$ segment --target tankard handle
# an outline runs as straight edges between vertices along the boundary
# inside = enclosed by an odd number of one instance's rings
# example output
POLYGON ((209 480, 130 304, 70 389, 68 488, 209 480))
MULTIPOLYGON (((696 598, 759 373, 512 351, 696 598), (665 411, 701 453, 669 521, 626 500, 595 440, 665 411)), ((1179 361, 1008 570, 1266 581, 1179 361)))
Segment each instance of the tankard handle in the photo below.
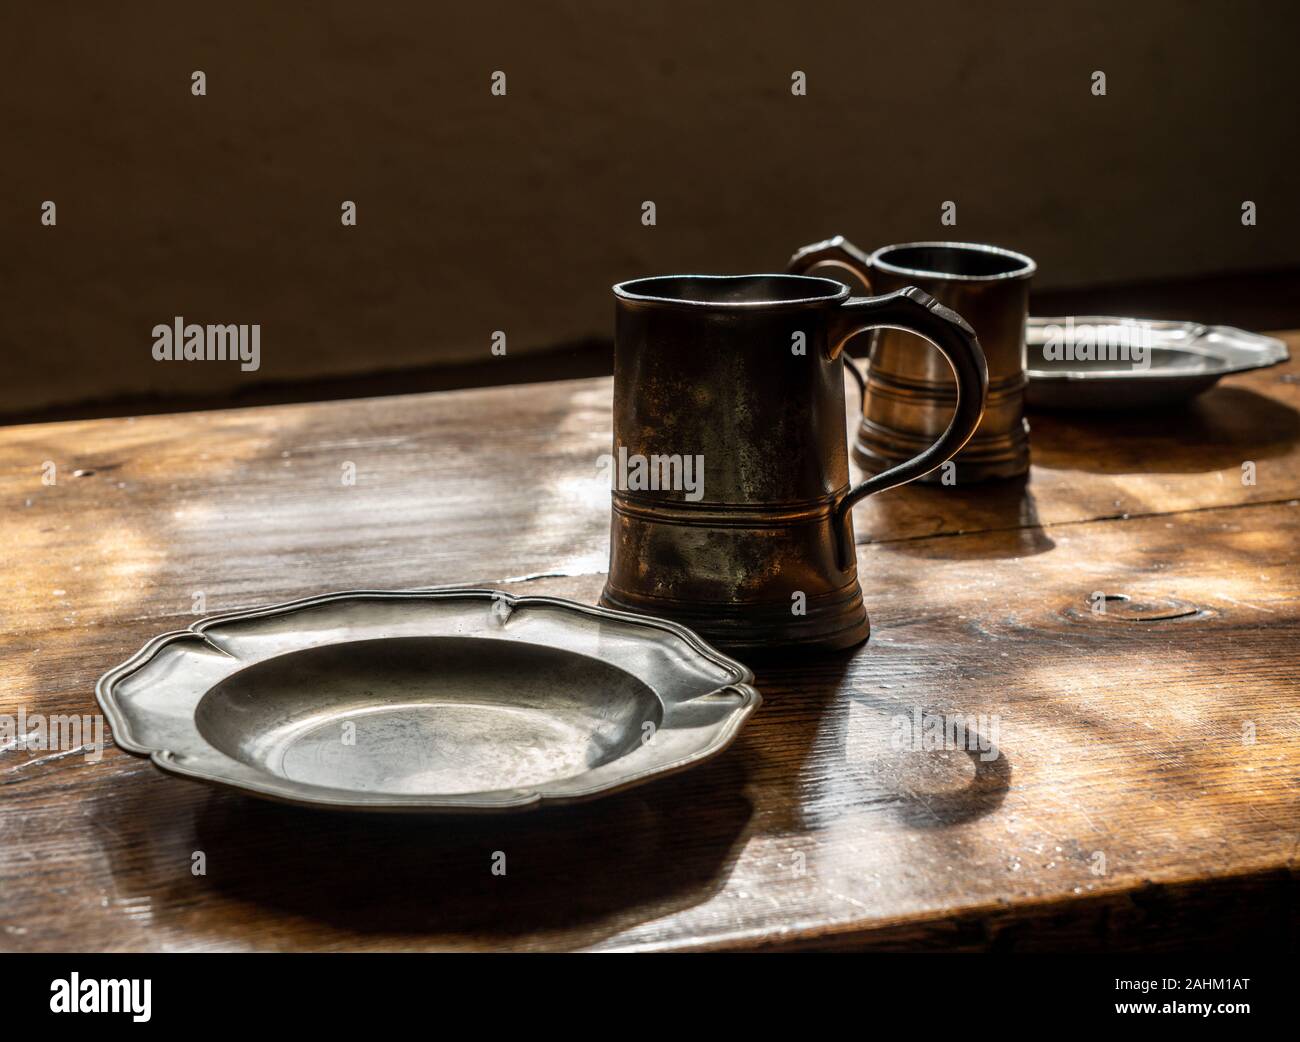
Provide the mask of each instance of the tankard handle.
POLYGON ((870 275, 870 257, 842 236, 837 235, 828 239, 805 246, 796 251, 787 265, 787 270, 792 274, 808 274, 815 266, 835 267, 845 270, 862 282, 869 294, 873 293, 870 275))
MULTIPOLYGON (((885 327, 912 332, 935 346, 947 360, 957 381, 957 403, 947 428, 934 444, 912 459, 873 476, 853 487, 835 508, 841 566, 846 566, 853 552, 848 520, 852 507, 866 497, 922 477, 952 457, 969 441, 982 419, 987 393, 987 364, 974 330, 957 314, 917 287, 908 287, 887 295, 849 298, 841 306, 830 327, 826 346, 831 360, 841 357, 845 342, 866 329, 885 327)), ((802 275, 819 266, 839 267, 851 273, 871 291, 870 257, 840 235, 799 249, 791 258, 787 270, 802 275)), ((865 392, 865 384, 855 367, 853 374, 865 392)))
MULTIPOLYGON (((804 246, 795 252, 788 263, 787 270, 792 274, 807 275, 816 267, 834 267, 846 271, 862 283, 869 295, 874 293, 870 273, 870 257, 864 252, 842 236, 837 235, 828 239, 804 246)), ((843 352, 844 364, 857 384, 865 409, 866 380, 862 373, 853 363, 848 354, 843 352)))
POLYGON ((853 551, 848 520, 851 508, 867 496, 918 479, 946 462, 967 444, 983 417, 988 381, 986 360, 974 331, 959 315, 917 287, 908 287, 885 295, 845 299, 831 319, 826 350, 831 361, 840 358, 845 342, 866 329, 886 327, 912 332, 935 346, 949 363, 957 382, 956 403, 950 423, 937 441, 914 458, 864 480, 849 491, 836 507, 835 522, 840 538, 840 560, 845 567, 853 551))

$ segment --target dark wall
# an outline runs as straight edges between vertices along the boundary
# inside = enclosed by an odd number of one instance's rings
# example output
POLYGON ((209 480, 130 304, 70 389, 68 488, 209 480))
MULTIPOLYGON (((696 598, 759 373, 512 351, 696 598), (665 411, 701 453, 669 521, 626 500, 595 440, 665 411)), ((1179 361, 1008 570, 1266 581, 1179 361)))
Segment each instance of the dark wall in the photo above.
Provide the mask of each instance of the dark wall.
POLYGON ((0 274, 5 289, 0 342, 7 363, 0 412, 130 394, 218 394, 257 382, 486 359, 493 330, 507 331, 507 358, 608 333, 611 281, 652 272, 776 270, 796 245, 841 230, 864 245, 931 237, 993 241, 1032 253, 1049 288, 1300 264, 1300 222, 1296 209, 1295 17, 1289 5, 1152 2, 1140 4, 750 3, 233 3, 7 4, 0 33, 0 274), (260 323, 262 368, 154 362, 150 329, 179 315, 196 322, 260 323), (342 201, 357 202, 358 227, 340 225, 342 201), (492 71, 507 73, 507 97, 489 94, 492 71), (40 225, 42 201, 57 202, 57 226, 40 225), (943 201, 957 203, 957 227, 940 226, 943 201), (207 96, 191 95, 191 71, 207 73, 207 96), (1258 225, 1242 227, 1242 201, 1258 204, 1258 225), (793 71, 807 73, 808 96, 791 96, 793 71), (642 201, 657 203, 657 226, 641 224, 642 201), (1093 71, 1106 72, 1107 96, 1091 93, 1093 71))

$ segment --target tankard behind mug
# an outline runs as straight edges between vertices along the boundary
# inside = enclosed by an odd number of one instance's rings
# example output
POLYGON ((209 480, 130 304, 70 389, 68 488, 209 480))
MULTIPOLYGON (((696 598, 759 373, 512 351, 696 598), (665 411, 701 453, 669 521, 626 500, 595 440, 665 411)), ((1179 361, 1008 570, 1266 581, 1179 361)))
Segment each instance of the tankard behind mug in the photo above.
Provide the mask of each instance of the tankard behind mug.
MULTIPOLYGON (((840 236, 802 248, 791 258, 789 271, 804 274, 823 264, 849 271, 877 294, 914 284, 956 310, 974 327, 986 356, 989 378, 985 415, 978 431, 954 459, 957 484, 1023 475, 1029 469, 1029 429, 1025 418, 1026 358, 1025 338, 1029 285, 1037 265, 1025 255, 990 245, 952 242, 919 242, 881 247, 868 256, 840 236)), ((939 353, 895 329, 874 333, 863 397, 863 410, 852 457, 868 472, 885 470, 917 453, 947 424, 955 403, 944 362, 939 353)))
POLYGON ((946 461, 970 438, 980 421, 988 382, 985 361, 974 332, 958 315, 915 287, 876 297, 850 298, 847 286, 828 279, 790 275, 648 277, 617 285, 613 422, 611 556, 602 605, 677 620, 724 648, 741 650, 790 645, 830 649, 852 646, 867 638, 870 629, 857 576, 851 509, 866 496, 920 477, 946 461), (911 459, 850 488, 841 348, 853 334, 879 326, 906 328, 936 346, 956 376, 955 414, 940 436, 911 459))

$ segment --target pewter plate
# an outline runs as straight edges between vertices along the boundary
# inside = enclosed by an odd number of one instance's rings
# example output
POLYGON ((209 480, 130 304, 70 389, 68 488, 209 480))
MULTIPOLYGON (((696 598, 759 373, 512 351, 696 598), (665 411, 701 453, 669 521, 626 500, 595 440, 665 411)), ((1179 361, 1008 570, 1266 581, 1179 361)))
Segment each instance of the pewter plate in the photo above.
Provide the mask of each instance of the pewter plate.
POLYGON ((1183 401, 1213 386, 1224 375, 1280 364, 1290 358, 1285 344, 1280 340, 1226 326, 1208 326, 1196 323, 1101 316, 1030 317, 1026 333, 1028 378, 1027 403, 1034 408, 1112 411, 1163 406, 1183 401), (1133 365, 1133 354, 1109 346, 1110 359, 1085 361, 1059 357, 1067 322, 1075 328, 1141 329, 1150 362, 1146 367, 1133 365))
POLYGON ((515 597, 494 591, 466 589, 429 592, 346 592, 220 615, 154 638, 131 659, 102 676, 95 691, 118 745, 175 774, 239 789, 252 795, 319 807, 370 811, 465 812, 509 811, 586 800, 692 766, 723 751, 761 700, 750 671, 675 623, 547 597, 515 597))

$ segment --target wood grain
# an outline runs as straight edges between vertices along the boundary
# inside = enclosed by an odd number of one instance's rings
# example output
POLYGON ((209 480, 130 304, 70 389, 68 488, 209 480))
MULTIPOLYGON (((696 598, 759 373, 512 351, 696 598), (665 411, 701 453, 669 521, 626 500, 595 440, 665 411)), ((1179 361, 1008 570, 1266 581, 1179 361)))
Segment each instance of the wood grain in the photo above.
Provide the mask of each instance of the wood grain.
MULTIPOLYGON (((0 752, 0 949, 489 949, 795 947, 1103 948, 1294 943, 1300 783, 1300 369, 1292 365, 1227 381, 1183 413, 1127 420, 1034 418, 1035 471, 1020 490, 902 489, 858 510, 859 566, 874 627, 870 643, 849 654, 761 665, 764 706, 728 754, 701 769, 593 805, 490 820, 376 820, 269 805, 166 776, 111 746, 98 761, 11 748, 0 752), (990 755, 894 748, 900 722, 921 711, 982 717, 990 755), (507 876, 488 871, 495 850, 507 853, 507 876), (1241 484, 1243 461, 1257 462, 1257 485, 1241 484), (1111 595, 1104 616, 1089 610, 1095 592, 1111 595), (206 853, 207 875, 191 874, 193 852, 206 853)), ((0 431, 0 570, 5 582, 0 713, 93 713, 93 681, 155 633, 189 624, 198 592, 207 612, 344 588, 484 584, 595 601, 607 546, 607 500, 594 461, 608 446, 608 380, 177 416, 25 426, 0 431), (41 484, 44 461, 57 464, 57 485, 41 484), (344 463, 356 464, 356 485, 343 484, 344 463)))

